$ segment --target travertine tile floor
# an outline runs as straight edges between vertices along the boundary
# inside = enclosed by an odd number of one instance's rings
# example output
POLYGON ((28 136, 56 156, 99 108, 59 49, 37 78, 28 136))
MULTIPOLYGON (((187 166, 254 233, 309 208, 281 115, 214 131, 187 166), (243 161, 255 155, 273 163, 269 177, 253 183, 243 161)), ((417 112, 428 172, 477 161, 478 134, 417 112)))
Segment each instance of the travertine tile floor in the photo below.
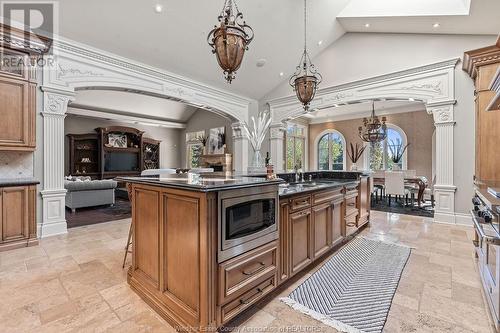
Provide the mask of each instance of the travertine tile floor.
MULTIPOLYGON (((104 332, 173 332, 172 328, 157 315, 137 296, 130 290, 126 282, 126 270, 120 268, 130 220, 123 220, 71 229, 67 235, 43 239, 39 246, 0 253, 0 332, 104 332)), ((385 328, 385 332, 492 332, 480 289, 479 277, 475 268, 471 240, 474 232, 471 228, 437 224, 419 217, 373 212, 371 225, 362 232, 364 236, 392 242, 398 242, 414 247, 394 299, 385 328)), ((266 304, 260 304, 254 314, 239 326, 247 332, 335 332, 335 330, 291 309, 279 301, 279 297, 286 295, 313 272, 309 272, 266 304)))

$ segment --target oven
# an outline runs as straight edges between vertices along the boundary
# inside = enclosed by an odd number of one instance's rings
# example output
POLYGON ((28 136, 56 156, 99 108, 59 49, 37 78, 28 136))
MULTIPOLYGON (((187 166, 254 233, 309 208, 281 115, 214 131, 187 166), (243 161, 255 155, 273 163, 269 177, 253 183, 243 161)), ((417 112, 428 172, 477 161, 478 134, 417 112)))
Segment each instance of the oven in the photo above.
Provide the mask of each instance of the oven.
POLYGON ((219 196, 218 200, 219 204, 218 232, 219 236, 218 245, 218 263, 222 262, 256 248, 278 238, 278 206, 279 202, 277 186, 259 186, 255 187, 219 192, 219 196))
POLYGON ((493 207, 489 207, 484 199, 479 193, 472 199, 474 210, 470 210, 475 230, 475 238, 474 242, 479 273, 488 304, 497 329, 500 327, 500 255, 500 229, 499 231, 500 216, 499 212, 493 207))

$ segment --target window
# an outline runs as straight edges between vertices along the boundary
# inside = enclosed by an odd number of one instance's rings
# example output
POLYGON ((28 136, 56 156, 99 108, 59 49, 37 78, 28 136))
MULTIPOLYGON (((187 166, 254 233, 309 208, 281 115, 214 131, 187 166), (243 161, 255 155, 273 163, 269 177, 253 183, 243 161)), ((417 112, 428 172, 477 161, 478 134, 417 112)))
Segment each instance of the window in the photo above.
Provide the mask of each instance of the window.
POLYGON ((286 134, 286 142, 285 140, 286 148, 286 170, 292 170, 296 167, 300 169, 304 169, 305 165, 305 128, 296 124, 288 126, 286 134))
POLYGON ((186 133, 186 150, 187 168, 196 168, 201 167, 201 157, 203 154, 204 149, 203 145, 200 141, 200 138, 205 136, 205 131, 199 131, 197 132, 192 132, 186 133))
MULTIPOLYGON (((369 164, 371 170, 394 170, 394 163, 392 159, 393 153, 396 151, 397 147, 404 147, 407 143, 406 136, 403 130, 393 125, 388 124, 387 133, 387 137, 384 141, 369 145, 369 164)), ((406 169, 406 151, 397 165, 400 169, 406 169)))
POLYGON ((317 147, 318 151, 318 166, 317 164, 318 170, 344 170, 345 166, 345 140, 341 133, 337 131, 331 131, 327 133, 320 137, 317 147))

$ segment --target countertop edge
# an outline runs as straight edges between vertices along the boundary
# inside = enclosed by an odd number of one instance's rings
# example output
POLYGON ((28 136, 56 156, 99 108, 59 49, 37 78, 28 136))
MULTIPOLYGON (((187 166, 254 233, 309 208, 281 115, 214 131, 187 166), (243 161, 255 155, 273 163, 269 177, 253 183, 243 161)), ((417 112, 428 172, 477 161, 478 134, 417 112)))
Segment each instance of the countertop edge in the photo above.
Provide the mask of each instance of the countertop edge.
POLYGON ((0 188, 5 187, 25 186, 34 185, 39 185, 40 183, 41 182, 36 179, 27 178, 25 179, 18 179, 15 178, 11 179, 0 179, 0 188))

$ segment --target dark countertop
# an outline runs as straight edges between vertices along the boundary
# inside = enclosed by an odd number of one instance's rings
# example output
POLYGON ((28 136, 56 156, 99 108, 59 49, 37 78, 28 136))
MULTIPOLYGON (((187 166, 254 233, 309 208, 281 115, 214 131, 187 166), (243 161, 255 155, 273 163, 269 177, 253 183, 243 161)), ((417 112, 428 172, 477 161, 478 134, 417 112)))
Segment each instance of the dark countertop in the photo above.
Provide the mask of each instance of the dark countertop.
POLYGON ((292 184, 279 184, 279 194, 280 198, 288 197, 293 195, 300 194, 305 194, 316 191, 320 190, 329 189, 333 189, 341 187, 348 185, 356 185, 360 182, 358 180, 348 179, 339 179, 335 180, 329 179, 319 179, 311 182, 307 182, 292 184))
POLYGON ((118 177, 116 180, 120 181, 164 187, 184 189, 202 192, 206 192, 226 190, 240 188, 269 185, 277 185, 283 182, 281 179, 269 180, 259 177, 246 177, 224 174, 226 173, 212 173, 208 174, 203 174, 199 175, 199 179, 188 177, 188 174, 176 174, 168 175, 168 178, 148 177, 118 177))
POLYGON ((6 187, 23 186, 36 185, 40 183, 39 181, 33 178, 0 178, 0 187, 6 187))
POLYGON ((500 198, 497 197, 488 192, 489 187, 500 189, 500 182, 476 180, 475 183, 476 188, 476 192, 486 204, 490 209, 495 210, 500 213, 500 198))

